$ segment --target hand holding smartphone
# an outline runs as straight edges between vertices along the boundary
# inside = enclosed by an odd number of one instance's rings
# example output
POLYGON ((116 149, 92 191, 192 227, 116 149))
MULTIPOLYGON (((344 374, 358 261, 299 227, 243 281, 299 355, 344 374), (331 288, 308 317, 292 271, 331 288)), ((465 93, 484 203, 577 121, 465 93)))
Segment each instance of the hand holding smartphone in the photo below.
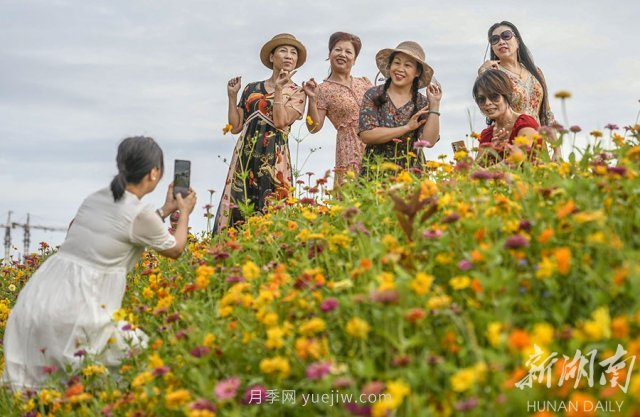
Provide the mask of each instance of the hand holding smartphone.
POLYGON ((174 163, 174 179, 173 183, 174 189, 174 198, 178 193, 184 198, 189 194, 190 182, 190 170, 191 162, 187 160, 180 160, 176 159, 174 163))

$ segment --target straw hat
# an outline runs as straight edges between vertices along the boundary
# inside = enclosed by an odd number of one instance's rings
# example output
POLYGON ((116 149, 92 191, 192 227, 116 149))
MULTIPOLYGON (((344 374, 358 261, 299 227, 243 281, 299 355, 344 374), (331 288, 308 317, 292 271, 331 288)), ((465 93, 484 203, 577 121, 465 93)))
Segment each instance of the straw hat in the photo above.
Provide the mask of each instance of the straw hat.
POLYGON ((296 69, 303 65, 306 60, 306 56, 307 54, 305 46, 292 35, 287 33, 282 33, 276 35, 261 48, 260 54, 260 58, 263 64, 273 70, 273 63, 269 61, 269 57, 276 47, 285 45, 292 46, 296 48, 298 52, 298 59, 296 65, 296 69))
POLYGON ((423 71, 421 75, 419 84, 420 88, 426 87, 430 83, 433 76, 433 69, 425 62, 425 53, 422 47, 418 43, 411 41, 403 41, 394 49, 388 48, 380 50, 376 55, 376 63, 379 70, 385 78, 389 78, 389 58, 392 53, 396 52, 400 52, 410 56, 423 66, 423 71))

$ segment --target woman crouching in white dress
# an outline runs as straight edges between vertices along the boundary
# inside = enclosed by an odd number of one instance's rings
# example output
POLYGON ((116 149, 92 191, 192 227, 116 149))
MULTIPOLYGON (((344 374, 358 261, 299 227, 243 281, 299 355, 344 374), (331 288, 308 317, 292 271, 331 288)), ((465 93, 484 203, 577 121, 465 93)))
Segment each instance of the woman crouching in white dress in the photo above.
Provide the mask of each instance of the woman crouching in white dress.
POLYGON ((47 259, 33 275, 22 290, 9 317, 4 338, 5 367, 2 382, 15 390, 40 389, 46 381, 48 369, 77 369, 85 353, 109 367, 117 367, 131 346, 145 347, 148 337, 140 330, 124 330, 129 328, 125 322, 114 323, 112 316, 120 308, 125 291, 127 274, 139 260, 145 247, 150 247, 167 257, 178 258, 187 242, 188 218, 196 203, 195 193, 191 190, 184 199, 179 195, 175 198, 170 184, 164 206, 157 210, 141 202, 141 198, 155 189, 162 176, 164 168, 162 150, 153 139, 146 137, 130 137, 119 144, 117 159, 118 173, 110 185, 88 196, 81 205, 58 252, 47 259), (173 237, 162 220, 176 210, 180 210, 181 214, 173 237))

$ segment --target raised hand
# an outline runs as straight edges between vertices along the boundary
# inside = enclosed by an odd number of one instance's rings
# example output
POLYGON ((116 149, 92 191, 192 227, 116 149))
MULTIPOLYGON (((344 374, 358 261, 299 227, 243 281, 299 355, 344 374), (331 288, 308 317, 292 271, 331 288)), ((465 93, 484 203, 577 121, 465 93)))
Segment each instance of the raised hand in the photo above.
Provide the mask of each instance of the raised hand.
POLYGON ((181 194, 176 194, 176 201, 178 208, 181 213, 191 214, 196 204, 197 200, 196 194, 190 187, 189 194, 183 199, 181 194))
POLYGON ((427 88, 427 96, 431 104, 439 103, 442 97, 442 90, 440 86, 437 82, 435 83, 432 82, 427 88))
POLYGON ((227 86, 228 95, 232 97, 236 97, 241 87, 241 76, 237 76, 229 80, 227 86))
POLYGON ((499 149, 503 149, 508 142, 509 137, 509 133, 506 129, 502 128, 501 129, 495 130, 494 131, 493 136, 491 141, 494 148, 499 149))
POLYGON ((291 77, 298 71, 294 70, 292 71, 287 71, 283 69, 281 69, 275 82, 275 88, 280 90, 290 83, 291 79, 291 77))
POLYGON ((429 106, 427 105, 414 114, 409 120, 406 125, 409 129, 409 131, 413 131, 417 129, 426 123, 426 117, 429 110, 429 106))
POLYGON ((315 98, 317 97, 318 89, 318 85, 314 78, 310 78, 307 82, 303 82, 302 87, 304 91, 309 98, 315 98))
POLYGON ((498 69, 499 64, 499 60, 486 60, 481 66, 478 71, 478 74, 482 74, 485 71, 489 69, 498 69))

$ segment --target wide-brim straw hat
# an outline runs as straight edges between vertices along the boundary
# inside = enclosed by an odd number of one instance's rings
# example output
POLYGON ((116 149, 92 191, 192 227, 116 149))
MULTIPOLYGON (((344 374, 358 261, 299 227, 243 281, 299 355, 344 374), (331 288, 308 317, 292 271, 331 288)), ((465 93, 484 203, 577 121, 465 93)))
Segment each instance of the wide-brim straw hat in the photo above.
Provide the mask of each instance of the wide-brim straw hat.
POLYGON ((434 70, 426 63, 425 53, 423 49, 418 43, 411 41, 403 41, 395 49, 389 48, 380 50, 376 55, 376 63, 379 70, 385 78, 389 78, 389 57, 395 52, 400 52, 410 56, 423 66, 423 71, 421 75, 419 84, 420 88, 428 86, 432 79, 434 70))
POLYGON ((268 68, 273 69, 273 63, 269 59, 270 55, 277 47, 285 45, 296 47, 298 54, 298 58, 295 69, 303 65, 306 60, 307 52, 305 46, 291 34, 286 33, 282 33, 276 35, 262 46, 260 53, 260 58, 262 63, 268 68))

